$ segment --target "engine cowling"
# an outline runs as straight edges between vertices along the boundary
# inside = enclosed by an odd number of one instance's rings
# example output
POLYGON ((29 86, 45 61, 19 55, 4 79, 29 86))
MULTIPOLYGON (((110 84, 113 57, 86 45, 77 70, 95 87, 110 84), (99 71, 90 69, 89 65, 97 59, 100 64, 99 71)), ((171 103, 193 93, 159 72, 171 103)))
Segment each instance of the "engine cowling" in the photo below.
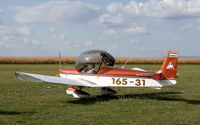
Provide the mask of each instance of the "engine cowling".
POLYGON ((66 91, 67 94, 74 97, 75 98, 87 98, 91 95, 90 94, 84 91, 80 90, 76 88, 70 87, 71 88, 67 88, 66 91))

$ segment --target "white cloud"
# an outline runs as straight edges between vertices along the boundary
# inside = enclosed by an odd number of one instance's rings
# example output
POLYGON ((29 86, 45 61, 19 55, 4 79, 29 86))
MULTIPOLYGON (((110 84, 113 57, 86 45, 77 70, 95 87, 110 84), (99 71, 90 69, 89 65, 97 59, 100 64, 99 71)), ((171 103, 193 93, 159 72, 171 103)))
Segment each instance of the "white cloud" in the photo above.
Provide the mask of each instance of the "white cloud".
POLYGON ((200 17, 200 1, 198 0, 149 0, 151 1, 143 2, 132 1, 126 5, 123 5, 119 3, 111 3, 108 7, 108 11, 114 13, 122 14, 126 15, 130 17, 149 17, 153 18, 170 19, 178 19, 196 17, 200 17))
POLYGON ((76 22, 84 22, 92 19, 97 17, 100 13, 100 8, 96 6, 89 4, 84 3, 79 1, 72 2, 66 1, 52 1, 44 3, 43 3, 39 5, 26 7, 13 7, 12 9, 16 10, 17 12, 15 19, 17 22, 24 23, 55 23, 76 22))
POLYGON ((193 27, 194 29, 193 24, 186 24, 182 26, 181 26, 180 30, 182 31, 188 29, 192 29, 193 27))
POLYGON ((29 35, 30 33, 29 29, 26 27, 18 27, 20 28, 16 28, 16 32, 22 35, 29 35))
POLYGON ((50 29, 49 27, 49 32, 53 32, 51 33, 55 32, 55 28, 51 27, 50 29))
POLYGON ((32 42, 30 42, 34 45, 40 45, 41 43, 37 40, 32 40, 32 42))
POLYGON ((114 29, 110 29, 103 32, 106 34, 109 35, 117 35, 117 33, 114 29))
POLYGON ((59 35, 55 35, 54 38, 58 40, 64 40, 65 39, 65 35, 63 34, 57 34, 59 35))
POLYGON ((85 46, 93 46, 95 44, 91 41, 86 41, 84 42, 85 46))
POLYGON ((180 38, 176 36, 175 36, 168 39, 176 41, 180 40, 180 38))
POLYGON ((112 45, 112 49, 117 49, 118 47, 118 45, 112 45))
POLYGON ((25 44, 29 43, 29 39, 25 37, 25 38, 22 39, 23 43, 25 44))
POLYGON ((100 24, 110 27, 122 26, 124 23, 124 18, 120 15, 114 16, 107 14, 103 14, 105 15, 101 15, 99 18, 99 20, 100 24))
POLYGON ((3 39, 4 42, 8 42, 9 41, 13 39, 9 36, 4 36, 3 39))
POLYGON ((197 24, 193 23, 193 24, 189 23, 189 24, 182 25, 180 28, 180 31, 188 31, 189 30, 200 31, 200 28, 199 24, 197 24))
POLYGON ((112 3, 107 7, 107 11, 112 13, 115 12, 120 12, 123 8, 123 4, 121 3, 112 3))
POLYGON ((148 34, 148 32, 146 28, 144 27, 135 27, 133 28, 128 28, 123 31, 124 33, 131 34, 148 34))
POLYGON ((107 6, 107 8, 105 12, 100 16, 99 17, 99 23, 110 28, 126 26, 127 27, 130 22, 134 23, 133 22, 142 20, 150 18, 151 19, 159 20, 163 19, 167 20, 178 19, 189 18, 200 17, 200 2, 197 0, 149 0, 151 1, 146 1, 142 2, 138 1, 131 1, 127 4, 123 4, 119 2, 114 2, 107 6))
POLYGON ((30 34, 30 30, 26 27, 25 26, 19 27, 12 27, 8 26, 0 25, 0 34, 3 35, 15 35, 13 34, 22 35, 29 35, 30 34))
POLYGON ((13 28, 11 27, 6 26, 2 25, 0 25, 0 34, 6 35, 13 34, 13 28))
POLYGON ((132 39, 128 40, 128 43, 135 44, 139 44, 140 42, 136 40, 132 39))
POLYGON ((20 38, 22 37, 17 37, 9 35, 5 35, 1 38, 0 43, 0 47, 7 48, 15 48, 19 49, 28 47, 29 49, 30 47, 30 46, 34 45, 35 46, 39 46, 44 45, 46 44, 39 41, 34 39, 35 40, 32 40, 27 37, 24 37, 20 38))
POLYGON ((15 39, 11 36, 3 36, 1 42, 0 43, 0 47, 9 48, 18 48, 16 47, 21 48, 21 46, 17 44, 16 43, 15 39))
POLYGON ((169 51, 165 48, 155 47, 148 47, 150 46, 146 47, 148 46, 144 46, 140 48, 143 50, 151 51, 164 52, 169 51))

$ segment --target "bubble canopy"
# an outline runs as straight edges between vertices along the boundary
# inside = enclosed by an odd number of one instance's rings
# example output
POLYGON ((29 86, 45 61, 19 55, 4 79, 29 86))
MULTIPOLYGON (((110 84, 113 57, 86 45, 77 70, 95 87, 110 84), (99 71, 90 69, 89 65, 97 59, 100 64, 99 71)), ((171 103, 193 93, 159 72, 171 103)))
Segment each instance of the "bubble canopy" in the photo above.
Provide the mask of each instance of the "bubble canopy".
POLYGON ((78 72, 87 73, 98 73, 98 71, 101 67, 102 66, 114 66, 115 62, 115 61, 114 57, 105 51, 101 50, 88 50, 90 51, 83 52, 78 58, 76 62, 76 66, 75 67, 78 72))

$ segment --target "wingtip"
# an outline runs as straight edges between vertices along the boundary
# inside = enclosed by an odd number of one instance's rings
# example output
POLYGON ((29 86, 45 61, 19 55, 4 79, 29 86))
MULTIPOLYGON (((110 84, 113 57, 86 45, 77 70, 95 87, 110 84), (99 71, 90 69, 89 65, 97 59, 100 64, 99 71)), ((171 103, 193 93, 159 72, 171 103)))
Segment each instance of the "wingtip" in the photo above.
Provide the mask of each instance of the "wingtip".
POLYGON ((14 78, 18 80, 22 80, 24 79, 21 79, 20 74, 20 72, 15 72, 14 74, 14 78))

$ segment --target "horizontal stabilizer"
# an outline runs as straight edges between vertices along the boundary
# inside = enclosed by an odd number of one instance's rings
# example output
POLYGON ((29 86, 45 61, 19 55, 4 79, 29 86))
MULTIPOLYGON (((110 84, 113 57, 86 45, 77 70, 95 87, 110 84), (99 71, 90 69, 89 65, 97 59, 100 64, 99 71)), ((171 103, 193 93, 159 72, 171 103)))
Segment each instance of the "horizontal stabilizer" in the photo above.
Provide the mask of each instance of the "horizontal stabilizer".
POLYGON ((64 84, 76 86, 83 86, 82 84, 75 82, 71 80, 58 77, 45 75, 33 74, 29 73, 17 72, 14 74, 16 79, 21 80, 32 82, 46 82, 60 84, 64 84))
POLYGON ((132 68, 132 70, 143 71, 144 72, 148 72, 146 70, 139 68, 132 68))

